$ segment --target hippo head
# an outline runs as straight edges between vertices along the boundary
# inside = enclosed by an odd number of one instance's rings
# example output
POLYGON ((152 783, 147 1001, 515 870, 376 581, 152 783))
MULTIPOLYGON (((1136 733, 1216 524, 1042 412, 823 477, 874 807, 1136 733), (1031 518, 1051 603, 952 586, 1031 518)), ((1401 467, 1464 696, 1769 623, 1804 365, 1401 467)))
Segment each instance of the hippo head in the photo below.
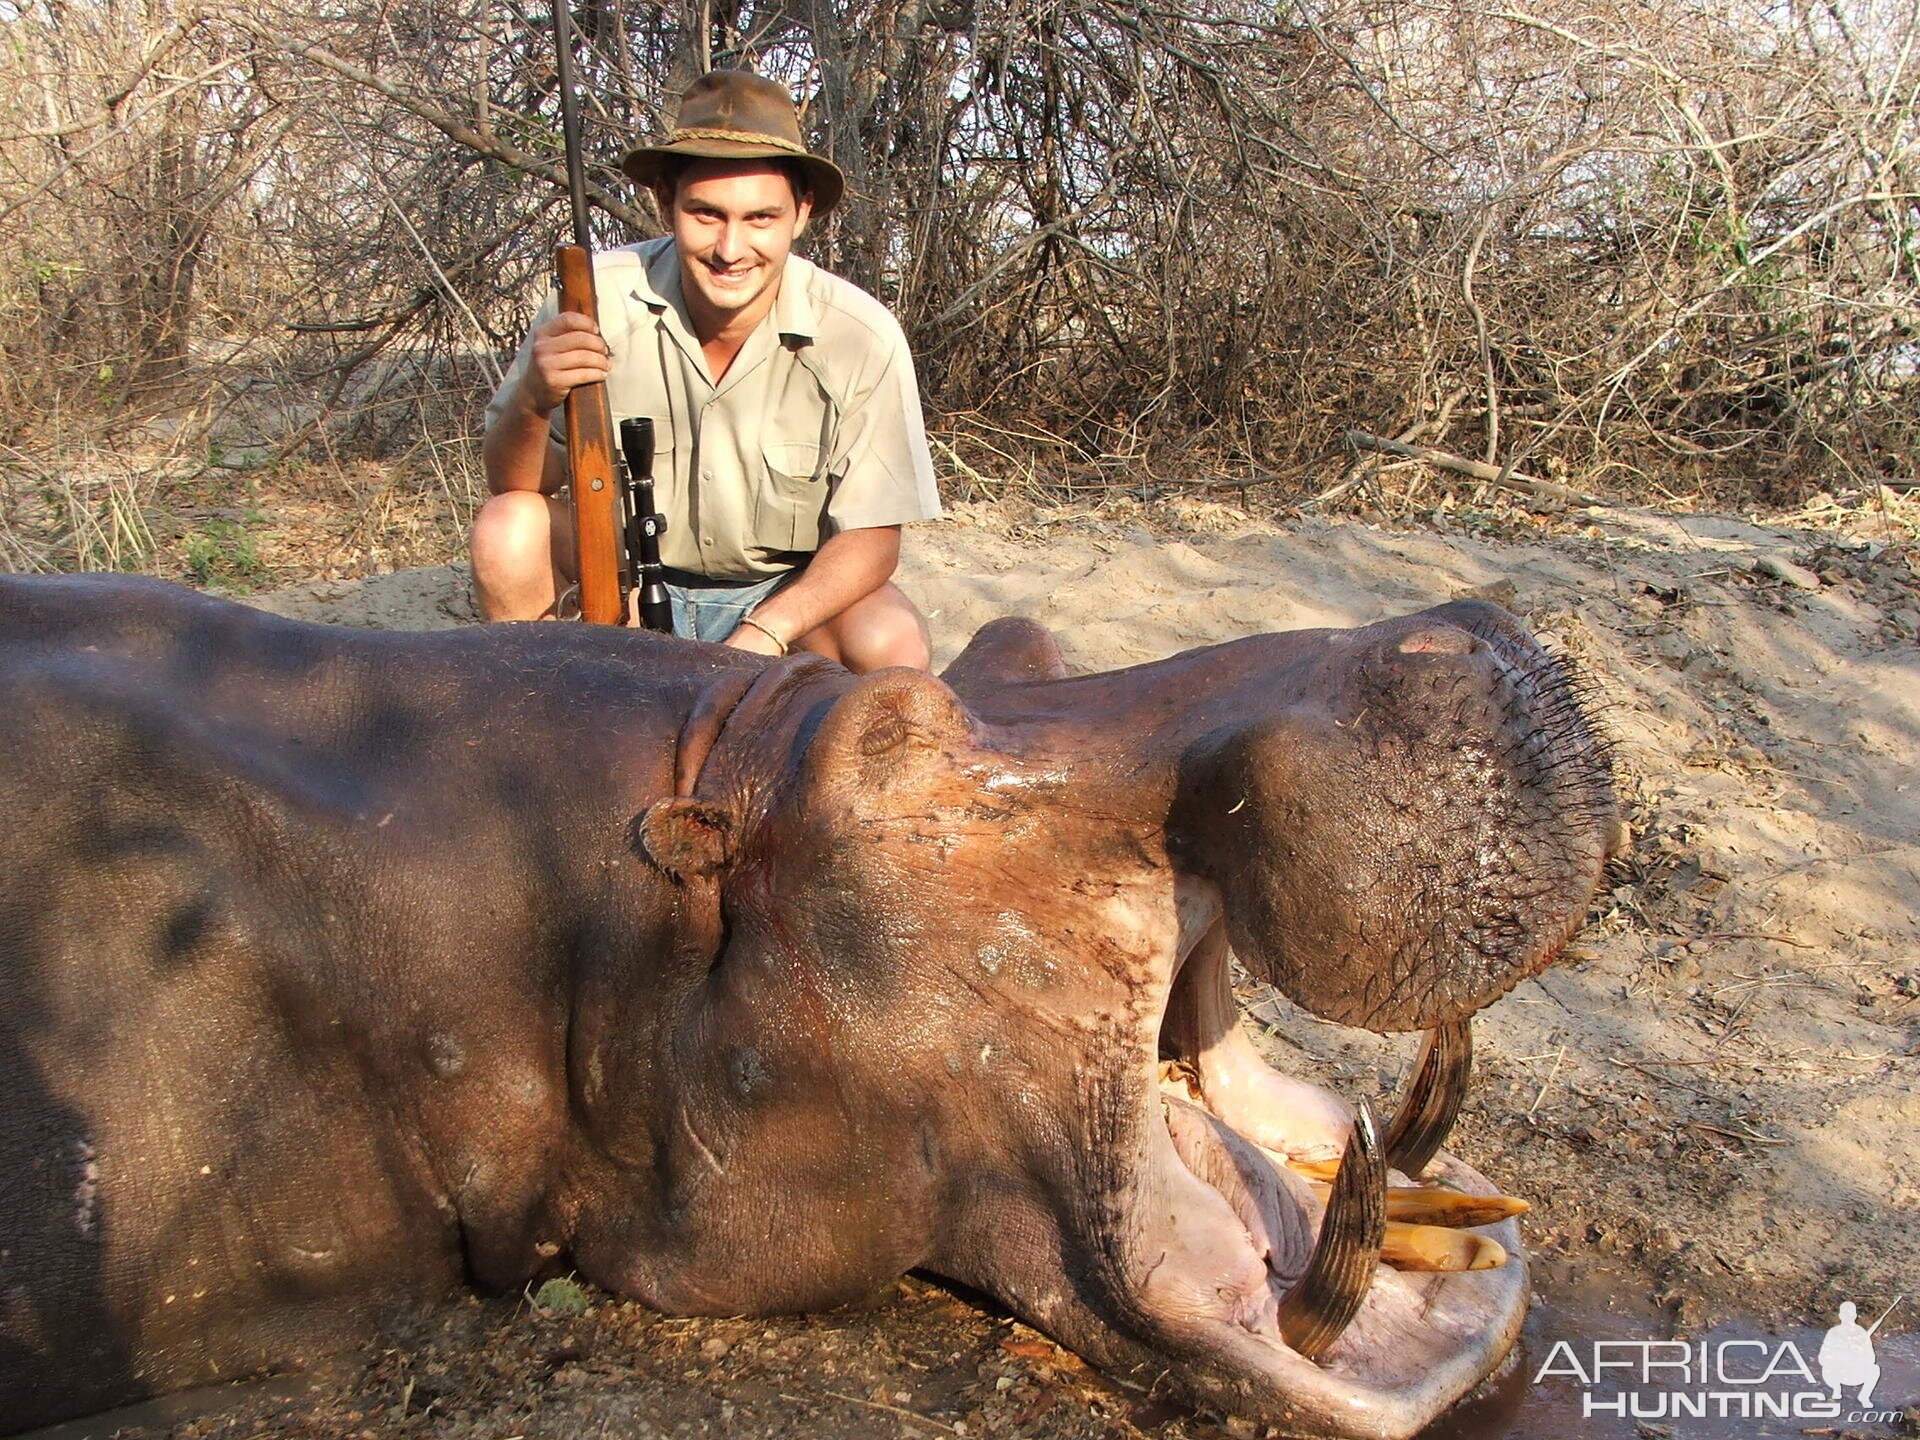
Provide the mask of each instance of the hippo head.
POLYGON ((1495 607, 1455 606, 1358 630, 1257 637, 1113 675, 1069 679, 1037 627, 991 626, 942 681, 900 670, 852 680, 805 663, 765 675, 737 705, 695 795, 653 807, 641 826, 647 852, 713 903, 715 919, 698 1046, 681 1046, 687 1128, 699 1143, 648 1163, 692 1175, 667 1208, 681 1217, 722 1201, 752 1214, 611 1281, 683 1310, 819 1304, 918 1266, 983 1290, 1112 1374, 1309 1436, 1409 1436, 1491 1373, 1517 1337, 1527 1292, 1516 1229, 1483 1177, 1438 1149, 1466 1079, 1465 1018, 1549 962, 1584 917, 1615 826, 1608 761, 1565 670, 1495 607), (1314 1014, 1375 1030, 1437 1027, 1413 1099, 1385 1136, 1338 1096, 1268 1068, 1237 1027, 1228 950, 1314 1014), (1425 1270, 1378 1263, 1395 1224, 1444 1212, 1456 1216, 1459 1262, 1425 1270), (772 1232, 779 1278, 722 1285, 712 1272, 772 1232), (693 1075, 695 1048, 734 1057, 708 1081, 693 1075), (760 1099, 738 1082, 746 1053, 760 1099))

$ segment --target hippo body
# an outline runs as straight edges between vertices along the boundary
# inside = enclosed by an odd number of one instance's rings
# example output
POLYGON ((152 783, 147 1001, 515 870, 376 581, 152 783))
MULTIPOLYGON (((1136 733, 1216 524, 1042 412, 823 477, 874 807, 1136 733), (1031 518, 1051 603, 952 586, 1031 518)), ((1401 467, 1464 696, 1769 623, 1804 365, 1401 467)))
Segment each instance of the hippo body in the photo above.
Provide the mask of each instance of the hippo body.
MULTIPOLYGON (((548 624, 421 634, 350 631, 285 621, 154 581, 0 578, 0 674, 14 722, 0 770, 9 826, 0 901, 0 1432, 173 1388, 284 1367, 362 1339, 382 1311, 565 1269, 676 1315, 800 1311, 862 1298, 914 1266, 984 1289, 1095 1362, 1303 1434, 1407 1435, 1485 1376, 1510 1347, 1525 1301, 1524 1270, 1374 1279, 1350 1327, 1316 1363, 1289 1348, 1288 1294, 1308 1289, 1328 1202, 1280 1163, 1340 1156, 1349 1109, 1252 1061, 1232 1015, 1226 949, 1319 1015, 1380 1030, 1455 1024, 1548 962, 1585 914, 1613 817, 1605 756, 1563 672, 1494 607, 1463 604, 1357 631, 1257 637, 1111 675, 1067 679, 1049 637, 1021 621, 988 626, 942 680, 899 670, 858 678, 814 657, 777 660, 645 633, 548 624), (1184 1064, 1199 1104, 1167 1097, 1159 1070, 1184 1064)), ((1467 1191, 1486 1182, 1444 1154, 1432 1172, 1467 1191)))

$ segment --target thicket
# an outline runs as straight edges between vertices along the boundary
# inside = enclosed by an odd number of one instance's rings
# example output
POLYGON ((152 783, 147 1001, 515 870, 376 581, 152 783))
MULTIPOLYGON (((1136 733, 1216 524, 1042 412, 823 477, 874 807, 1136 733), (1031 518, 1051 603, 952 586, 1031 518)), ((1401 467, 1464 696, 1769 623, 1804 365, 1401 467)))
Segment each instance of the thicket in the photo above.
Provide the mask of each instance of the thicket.
MULTIPOLYGON (((894 305, 918 355, 942 468, 1068 487, 1238 482, 1290 499, 1353 481, 1349 430, 1396 438, 1589 491, 1656 501, 1676 487, 1728 486, 1786 501, 1826 483, 1910 479, 1920 436, 1916 0, 677 0, 590 0, 577 12, 597 234, 611 244, 657 232, 655 217, 614 168, 623 146, 666 128, 671 96, 709 65, 750 65, 793 84, 812 141, 848 171, 852 196, 806 248, 894 305)), ((0 440, 15 463, 161 415, 176 442, 384 456, 470 434, 566 227, 549 11, 510 0, 348 5, 336 0, 0 0, 0 440)))

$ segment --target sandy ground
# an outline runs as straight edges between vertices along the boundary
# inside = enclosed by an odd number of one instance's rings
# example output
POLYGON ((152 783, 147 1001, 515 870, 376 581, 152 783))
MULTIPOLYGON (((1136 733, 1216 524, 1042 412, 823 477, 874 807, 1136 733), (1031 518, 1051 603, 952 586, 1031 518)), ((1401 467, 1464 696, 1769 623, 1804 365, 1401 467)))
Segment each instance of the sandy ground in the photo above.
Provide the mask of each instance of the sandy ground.
MULTIPOLYGON (((1845 534, 1711 517, 1598 511, 1538 542, 1310 521, 1282 530, 1258 528, 1227 508, 1192 502, 1155 517, 975 506, 913 534, 901 581, 930 615, 942 664, 988 619, 1022 613, 1053 627, 1074 668, 1109 669, 1264 630, 1359 624, 1469 594, 1502 601, 1585 666, 1605 700, 1634 841, 1571 959, 1481 1016, 1475 1093, 1451 1147, 1537 1207, 1525 1223, 1539 1295, 1529 1349, 1559 1334, 1696 1335, 1715 1325, 1824 1326, 1842 1298, 1871 1314, 1914 1284, 1920 1244, 1920 1058, 1920 594, 1907 550, 1853 524, 1845 534)), ((580 1318, 479 1300, 415 1323, 310 1386, 228 1393, 120 1430, 125 1437, 407 1434, 565 1440, 604 1434, 1162 1436, 1250 1434, 1107 1385, 989 1305, 912 1278, 868 1311, 777 1321, 668 1321, 600 1295, 580 1318)), ((343 624, 428 629, 472 622, 462 573, 432 568, 279 592, 257 602, 285 614, 343 624)), ((1389 1093, 1412 1047, 1314 1021, 1251 983, 1241 997, 1275 1063, 1360 1095, 1389 1093)), ((1911 1342, 1920 1304, 1909 1300, 1879 1333, 1891 1365, 1880 1401, 1901 1405, 1920 1391, 1911 1342)), ((1456 1433, 1521 1434, 1537 1426, 1493 1406, 1456 1433)))

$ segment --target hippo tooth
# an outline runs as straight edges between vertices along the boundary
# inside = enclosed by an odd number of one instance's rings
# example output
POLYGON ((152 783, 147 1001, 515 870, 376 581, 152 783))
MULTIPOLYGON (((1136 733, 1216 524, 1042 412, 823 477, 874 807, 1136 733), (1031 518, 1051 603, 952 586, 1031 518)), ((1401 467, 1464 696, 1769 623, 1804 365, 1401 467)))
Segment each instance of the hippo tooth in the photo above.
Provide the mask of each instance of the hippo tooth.
POLYGON ((1427 1032, 1416 1068, 1384 1140, 1388 1167, 1418 1179, 1448 1138, 1466 1096, 1472 1061, 1471 1021, 1460 1019, 1427 1032))
POLYGON ((1506 1263, 1507 1254, 1503 1246, 1492 1239, 1459 1229, 1441 1226, 1388 1221, 1382 1243, 1382 1259, 1396 1269, 1419 1272, 1454 1273, 1498 1268, 1506 1263))
POLYGON ((1370 1106, 1361 1100, 1312 1254, 1302 1277, 1278 1307, 1279 1330, 1290 1347, 1309 1360, 1318 1357, 1331 1347, 1353 1320, 1365 1298, 1379 1258, 1386 1227, 1386 1161, 1370 1106))

